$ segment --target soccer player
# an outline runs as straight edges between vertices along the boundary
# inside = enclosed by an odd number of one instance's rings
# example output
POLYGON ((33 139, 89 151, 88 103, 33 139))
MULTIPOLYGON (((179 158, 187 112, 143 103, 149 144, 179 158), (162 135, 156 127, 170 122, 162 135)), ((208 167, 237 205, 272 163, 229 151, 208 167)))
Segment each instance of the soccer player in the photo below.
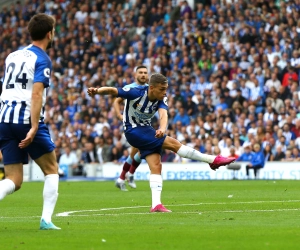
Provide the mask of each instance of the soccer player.
MULTIPOLYGON (((131 152, 125 162, 121 173, 115 184, 121 191, 128 191, 126 188, 125 182, 125 178, 128 178, 128 185, 133 188, 136 188, 136 185, 134 181, 134 174, 136 169, 137 169, 141 162, 140 155, 137 148, 133 147, 131 147, 131 152)), ((146 66, 141 65, 136 68, 135 76, 136 82, 133 83, 125 86, 128 88, 132 88, 145 85, 148 86, 147 81, 148 83, 148 71, 146 66)), ((123 116, 120 111, 120 103, 123 102, 123 98, 119 97, 115 99, 114 103, 114 107, 116 114, 116 115, 119 119, 123 121, 123 116)))
POLYGON ((5 76, 3 81, 2 102, 0 113, 0 148, 2 152, 5 172, 5 179, 0 182, 0 201, 6 196, 20 189, 23 181, 23 164, 28 164, 28 154, 39 165, 45 176, 45 180, 43 192, 43 209, 40 224, 40 230, 54 230, 61 229, 53 224, 51 219, 56 203, 58 195, 58 185, 59 181, 58 170, 58 166, 54 150, 55 146, 50 137, 49 131, 43 121, 44 117, 44 108, 46 97, 46 91, 49 86, 50 75, 52 67, 50 59, 45 51, 51 46, 54 36, 55 19, 48 15, 40 13, 32 17, 28 25, 28 30, 32 40, 32 44, 25 48, 11 53, 7 57, 5 61, 5 76))
POLYGON ((149 82, 149 86, 142 86, 134 88, 123 87, 123 88, 106 87, 96 88, 90 87, 87 92, 92 97, 97 94, 102 95, 109 95, 126 98, 124 112, 124 129, 126 138, 131 145, 139 149, 141 154, 141 158, 146 160, 150 168, 150 186, 152 193, 152 206, 149 212, 171 212, 162 205, 161 200, 161 195, 163 183, 161 173, 162 168, 161 159, 161 149, 168 149, 176 153, 182 157, 200 161, 207 162, 214 171, 221 166, 231 164, 236 158, 229 158, 204 154, 190 147, 183 145, 177 140, 165 134, 168 123, 167 108, 168 110, 166 93, 168 86, 167 78, 161 74, 156 73, 151 75, 149 82), (155 130, 151 125, 151 119, 157 110, 159 114, 159 129, 155 130))

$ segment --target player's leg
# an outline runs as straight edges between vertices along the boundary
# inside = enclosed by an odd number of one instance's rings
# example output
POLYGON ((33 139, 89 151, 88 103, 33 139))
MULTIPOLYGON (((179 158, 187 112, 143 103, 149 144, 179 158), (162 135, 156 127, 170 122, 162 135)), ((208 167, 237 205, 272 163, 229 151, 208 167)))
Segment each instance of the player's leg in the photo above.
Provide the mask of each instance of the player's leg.
POLYGON ((40 124, 37 132, 33 141, 26 149, 31 157, 39 166, 44 174, 45 177, 43 193, 43 208, 41 220, 40 225, 40 229, 46 230, 51 229, 60 229, 53 224, 51 220, 54 209, 57 201, 58 195, 58 188, 59 180, 58 169, 58 165, 55 154, 54 150, 55 146, 51 140, 49 132, 45 124, 40 124))
POLYGON ((152 194, 152 206, 150 212, 171 212, 171 211, 167 209, 162 205, 161 200, 161 195, 163 184, 163 182, 161 174, 162 167, 160 154, 156 153, 151 154, 146 156, 146 160, 149 166, 151 172, 149 180, 152 194))
POLYGON ((20 189, 23 181, 23 163, 28 163, 28 157, 26 152, 22 150, 18 147, 19 141, 15 136, 10 125, 2 123, 0 125, 0 148, 2 152, 5 172, 5 179, 0 181, 0 200, 2 200, 6 195, 11 194, 16 191, 20 189))
POLYGON ((5 173, 5 179, 0 181, 0 200, 1 200, 6 196, 20 189, 23 181, 23 165, 22 163, 18 163, 16 164, 12 164, 4 165, 5 173))
POLYGON ((43 193, 43 208, 41 220, 41 225, 40 229, 61 229, 52 224, 52 216, 57 201, 58 195, 59 176, 58 173, 58 166, 55 153, 53 151, 43 155, 34 161, 39 165, 45 176, 44 186, 43 193))
POLYGON ((180 156, 184 158, 200 161, 208 163, 213 170, 217 169, 221 166, 227 165, 235 161, 235 158, 229 158, 220 156, 220 155, 216 156, 212 155, 204 154, 190 147, 186 146, 182 144, 177 140, 171 137, 167 136, 166 137, 162 146, 163 149, 167 149, 171 150, 176 153, 180 156))
POLYGON ((248 165, 246 165, 246 175, 249 180, 249 169, 252 168, 248 165))
POLYGON ((133 188, 136 188, 136 184, 134 180, 134 174, 136 170, 140 164, 141 162, 140 154, 138 151, 134 156, 132 160, 132 163, 128 173, 127 172, 126 176, 128 180, 128 185, 133 188))
POLYGON ((120 175, 115 184, 117 188, 118 188, 122 191, 129 191, 126 188, 125 181, 126 175, 129 170, 131 165, 133 161, 134 156, 138 151, 138 149, 134 147, 131 147, 131 152, 127 159, 126 160, 123 166, 122 171, 120 175))
POLYGON ((257 166, 253 166, 254 173, 255 179, 259 179, 259 175, 260 169, 263 167, 259 165, 257 166))
POLYGON ((140 153, 138 152, 134 155, 131 166, 129 170, 129 172, 132 176, 133 175, 140 164, 141 162, 140 153))

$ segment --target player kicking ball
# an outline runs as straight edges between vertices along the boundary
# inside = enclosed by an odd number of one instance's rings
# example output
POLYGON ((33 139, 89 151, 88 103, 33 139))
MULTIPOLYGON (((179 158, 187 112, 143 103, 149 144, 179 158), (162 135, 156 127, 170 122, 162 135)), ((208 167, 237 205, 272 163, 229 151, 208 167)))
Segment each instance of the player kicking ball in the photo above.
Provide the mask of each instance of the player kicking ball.
MULTIPOLYGON (((141 161, 140 155, 138 149, 134 147, 131 147, 131 152, 124 164, 120 175, 115 184, 117 188, 118 188, 122 191, 128 191, 125 184, 125 179, 129 180, 128 181, 128 185, 132 188, 136 188, 136 184, 134 181, 134 174, 139 165, 140 165, 141 161)), ((126 85, 127 88, 134 88, 140 86, 148 86, 147 81, 148 83, 148 71, 146 66, 141 65, 141 66, 136 67, 135 74, 135 82, 131 84, 126 85)), ((116 113, 116 115, 119 119, 123 121, 123 116, 120 111, 120 104, 124 99, 120 97, 116 98, 113 105, 116 113)))
POLYGON ((153 73, 149 80, 149 86, 142 86, 134 88, 123 87, 123 88, 106 87, 96 88, 92 87, 88 89, 87 94, 92 97, 97 94, 102 95, 110 95, 123 98, 125 99, 124 115, 123 122, 125 135, 129 143, 133 146, 139 149, 142 159, 146 159, 150 169, 150 186, 152 194, 152 206, 149 212, 172 212, 164 207, 161 201, 161 195, 163 184, 161 173, 162 169, 161 156, 162 149, 168 149, 176 153, 181 157, 208 163, 211 169, 215 170, 222 166, 227 165, 235 161, 235 158, 230 158, 204 154, 190 147, 183 145, 177 140, 165 134, 168 123, 168 117, 167 113, 168 107, 166 94, 168 86, 168 82, 166 77, 158 73, 153 73), (158 110, 159 116, 159 129, 155 130, 151 125, 151 119, 158 110))

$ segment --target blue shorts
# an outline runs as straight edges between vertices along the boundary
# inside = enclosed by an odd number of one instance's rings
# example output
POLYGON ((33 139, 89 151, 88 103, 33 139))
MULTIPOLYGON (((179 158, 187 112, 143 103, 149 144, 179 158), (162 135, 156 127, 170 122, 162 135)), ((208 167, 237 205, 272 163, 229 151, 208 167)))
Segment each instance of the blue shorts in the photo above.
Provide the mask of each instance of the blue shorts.
POLYGON ((162 146, 166 137, 166 135, 161 138, 155 138, 156 131, 153 127, 149 126, 142 126, 140 127, 132 128, 125 131, 125 135, 127 140, 131 146, 138 148, 141 154, 141 159, 145 159, 146 156, 155 153, 161 154, 162 150, 162 146))
POLYGON ((40 124, 37 132, 32 143, 27 147, 21 150, 18 146, 21 140, 25 139, 27 134, 31 127, 31 124, 18 124, 4 123, 0 123, 0 148, 2 152, 4 165, 20 163, 27 164, 28 162, 28 153, 33 160, 34 160, 40 157, 45 154, 54 151, 55 146, 50 137, 49 130, 45 124, 40 124))

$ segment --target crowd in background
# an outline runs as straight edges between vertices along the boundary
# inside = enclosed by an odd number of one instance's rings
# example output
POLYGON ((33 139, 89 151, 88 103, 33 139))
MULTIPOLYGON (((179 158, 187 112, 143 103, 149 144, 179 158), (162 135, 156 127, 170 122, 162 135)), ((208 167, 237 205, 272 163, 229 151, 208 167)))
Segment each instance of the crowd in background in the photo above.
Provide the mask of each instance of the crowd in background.
MULTIPOLYGON (((34 14, 42 12, 56 17, 56 38, 48 53, 53 65, 44 121, 48 125, 51 136, 56 145, 56 151, 59 161, 72 158, 74 169, 85 163, 98 162, 111 162, 120 163, 127 159, 129 146, 123 133, 122 122, 117 119, 112 104, 114 100, 110 97, 98 97, 91 99, 87 94, 87 88, 105 86, 122 87, 134 81, 134 68, 139 65, 146 65, 150 74, 156 71, 167 76, 169 80, 168 100, 169 110, 169 121, 168 134, 185 144, 208 154, 221 154, 225 156, 241 156, 245 148, 258 143, 265 154, 265 161, 295 161, 300 159, 300 91, 299 87, 300 71, 300 0, 273 1, 253 0, 196 0, 192 1, 134 0, 113 1, 103 0, 88 1, 64 0, 28 0, 23 4, 18 2, 2 9, 0 13, 0 78, 4 75, 4 61, 9 52, 26 47, 31 42, 27 30, 27 23, 34 14), (195 5, 190 7, 189 1, 195 5)), ((180 157, 166 150, 162 155, 162 162, 181 162, 180 157)), ((153 119, 153 126, 158 127, 157 119, 153 119)))

